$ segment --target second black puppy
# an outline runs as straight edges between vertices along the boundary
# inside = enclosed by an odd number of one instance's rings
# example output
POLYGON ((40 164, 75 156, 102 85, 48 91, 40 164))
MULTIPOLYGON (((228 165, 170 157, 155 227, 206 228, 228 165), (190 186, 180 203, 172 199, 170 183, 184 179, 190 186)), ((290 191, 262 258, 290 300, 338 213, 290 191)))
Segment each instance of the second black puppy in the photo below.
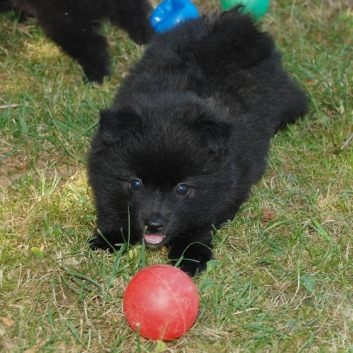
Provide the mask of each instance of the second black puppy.
POLYGON ((307 113, 307 97, 291 80, 281 66, 279 53, 275 51, 274 44, 269 35, 258 30, 250 18, 235 9, 222 14, 189 21, 169 32, 158 36, 124 82, 111 108, 101 113, 100 125, 92 144, 89 160, 89 180, 93 190, 97 209, 97 226, 92 248, 110 248, 106 241, 117 248, 125 242, 135 244, 143 238, 146 244, 152 246, 166 245, 169 249, 169 257, 173 263, 182 258, 180 267, 192 276, 204 269, 212 256, 212 226, 219 227, 226 221, 233 219, 240 206, 248 197, 252 187, 264 174, 271 137, 281 128, 307 113))
POLYGON ((108 44, 105 38, 98 32, 100 20, 107 19, 117 26, 126 30, 133 41, 142 44, 148 43, 152 37, 153 33, 148 17, 151 8, 148 0, 0 0, 0 10, 12 6, 34 16, 46 34, 68 54, 79 62, 85 72, 85 78, 91 81, 102 83, 104 77, 110 75, 110 63, 107 50, 108 44))

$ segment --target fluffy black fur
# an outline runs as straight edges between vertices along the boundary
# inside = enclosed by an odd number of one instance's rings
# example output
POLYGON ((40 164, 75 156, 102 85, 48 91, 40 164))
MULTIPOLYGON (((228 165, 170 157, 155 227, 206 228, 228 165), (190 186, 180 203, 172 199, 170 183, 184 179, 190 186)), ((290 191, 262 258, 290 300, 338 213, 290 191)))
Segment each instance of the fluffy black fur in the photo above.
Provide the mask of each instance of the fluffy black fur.
POLYGON ((252 187, 264 174, 271 137, 281 128, 305 114, 308 106, 305 94, 291 80, 281 66, 280 57, 269 35, 257 29, 251 19, 235 9, 221 14, 189 21, 168 32, 157 36, 139 63, 134 66, 122 86, 111 109, 101 112, 100 125, 92 143, 88 166, 89 180, 93 190, 97 211, 97 228, 91 244, 93 248, 110 248, 104 239, 117 248, 126 241, 134 245, 144 237, 147 244, 157 246, 166 245, 169 249, 169 257, 173 264, 182 257, 180 267, 191 276, 205 269, 206 262, 212 258, 212 230, 228 220, 232 220, 241 205, 248 197, 252 187))
POLYGON ((66 53, 78 61, 82 67, 87 80, 102 83, 105 76, 110 76, 110 63, 107 50, 108 46, 106 38, 99 33, 99 21, 105 19, 109 20, 115 25, 127 31, 132 40, 140 44, 148 43, 154 34, 148 18, 150 7, 148 0, 0 0, 0 9, 6 10, 11 6, 35 17, 47 36, 63 49, 66 53))

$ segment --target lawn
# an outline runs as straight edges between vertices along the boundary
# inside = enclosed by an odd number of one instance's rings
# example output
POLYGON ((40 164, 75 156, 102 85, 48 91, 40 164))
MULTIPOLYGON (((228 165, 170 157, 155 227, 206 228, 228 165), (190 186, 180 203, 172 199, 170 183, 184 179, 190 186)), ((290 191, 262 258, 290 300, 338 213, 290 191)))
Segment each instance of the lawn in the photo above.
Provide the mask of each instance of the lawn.
MULTIPOLYGON (((7 352, 212 352, 353 352, 353 140, 348 140, 353 132, 353 9, 337 2, 326 3, 320 0, 274 0, 261 26, 273 35, 282 54, 285 67, 307 92, 310 99, 310 113, 297 124, 280 133, 273 139, 267 172, 234 219, 215 234, 215 260, 209 263, 207 271, 194 279, 199 291, 201 306, 198 318, 191 330, 179 339, 162 345, 139 337, 126 323, 122 308, 124 290, 134 274, 147 265, 167 263, 166 252, 134 247, 126 253, 113 255, 101 251, 93 252, 86 246, 94 228, 95 210, 86 175, 86 154, 99 117, 99 110, 109 105, 130 65, 137 61, 145 49, 131 42, 124 32, 104 23, 102 30, 109 39, 113 76, 100 86, 83 84, 81 68, 46 38, 33 19, 18 24, 13 13, 0 14, 0 352, 7 352)), ((217 1, 194 0, 202 11, 212 11, 219 5, 217 1)))

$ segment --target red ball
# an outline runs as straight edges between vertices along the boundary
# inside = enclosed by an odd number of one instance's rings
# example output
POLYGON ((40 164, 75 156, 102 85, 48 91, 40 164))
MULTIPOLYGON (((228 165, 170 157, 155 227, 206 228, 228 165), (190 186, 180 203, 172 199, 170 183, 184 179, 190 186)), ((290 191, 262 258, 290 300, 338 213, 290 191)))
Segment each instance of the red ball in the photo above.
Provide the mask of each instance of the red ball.
POLYGON ((156 340, 170 341, 181 336, 191 328, 197 317, 199 309, 199 298, 197 289, 191 278, 183 271, 175 267, 168 265, 155 265, 146 268, 137 273, 131 280, 126 289, 123 302, 124 312, 127 320, 131 327, 142 336, 149 339, 156 340))

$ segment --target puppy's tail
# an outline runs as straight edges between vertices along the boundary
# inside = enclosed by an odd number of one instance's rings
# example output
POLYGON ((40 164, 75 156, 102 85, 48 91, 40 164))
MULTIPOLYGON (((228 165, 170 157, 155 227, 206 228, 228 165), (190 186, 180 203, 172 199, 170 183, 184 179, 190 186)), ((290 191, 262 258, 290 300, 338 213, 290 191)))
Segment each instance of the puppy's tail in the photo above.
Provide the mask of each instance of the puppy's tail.
POLYGON ((214 62, 219 62, 220 57, 223 65, 227 65, 237 66, 237 69, 247 69, 256 65, 263 60, 271 56, 274 50, 274 43, 269 34, 258 29, 257 25, 251 17, 241 12, 241 7, 239 6, 222 13, 204 17, 203 22, 207 29, 207 35, 202 38, 202 40, 196 42, 191 49, 193 56, 199 63, 203 63, 207 70, 207 63, 213 66, 210 70, 214 71, 214 62))

